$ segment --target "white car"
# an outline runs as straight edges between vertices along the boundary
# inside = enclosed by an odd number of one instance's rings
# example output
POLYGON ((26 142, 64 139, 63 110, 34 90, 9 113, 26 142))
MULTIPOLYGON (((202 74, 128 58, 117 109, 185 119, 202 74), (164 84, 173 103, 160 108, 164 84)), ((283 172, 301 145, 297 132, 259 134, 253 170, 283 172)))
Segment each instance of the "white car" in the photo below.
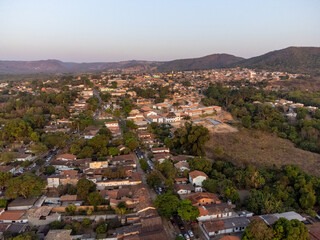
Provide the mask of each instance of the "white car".
POLYGON ((188 234, 184 234, 184 236, 186 240, 190 240, 190 238, 188 234))
POLYGON ((190 237, 194 237, 194 235, 192 231, 190 230, 188 230, 188 233, 190 237))

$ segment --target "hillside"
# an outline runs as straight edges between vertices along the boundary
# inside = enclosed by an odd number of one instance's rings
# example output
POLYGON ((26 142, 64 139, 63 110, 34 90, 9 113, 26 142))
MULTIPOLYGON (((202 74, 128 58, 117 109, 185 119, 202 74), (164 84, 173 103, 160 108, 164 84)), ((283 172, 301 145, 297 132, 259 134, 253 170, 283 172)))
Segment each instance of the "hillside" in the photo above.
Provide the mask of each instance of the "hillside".
POLYGON ((242 58, 227 54, 213 54, 204 57, 187 59, 173 60, 174 61, 165 62, 158 67, 157 70, 161 72, 162 71, 169 71, 190 70, 194 70, 209 69, 225 67, 225 66, 238 62, 244 58, 242 58))
POLYGON ((110 62, 102 63, 104 62, 90 63, 69 63, 56 60, 26 61, 0 61, 0 74, 10 74, 43 73, 55 73, 78 72, 100 71, 104 71, 112 69, 122 69, 120 70, 128 69, 140 71, 160 71, 158 72, 167 71, 194 70, 220 68, 232 63, 242 60, 244 58, 241 58, 226 54, 215 54, 199 58, 174 60, 166 62, 138 61, 137 60, 118 62, 110 62))
POLYGON ((263 69, 273 71, 282 71, 294 73, 304 73, 311 74, 315 76, 320 76, 320 48, 314 47, 291 47, 267 53, 263 55, 247 59, 227 54, 214 54, 198 58, 182 59, 163 62, 130 60, 132 61, 112 62, 78 63, 70 62, 64 62, 57 60, 23 61, 0 61, 0 74, 23 74, 46 73, 60 73, 83 72, 88 72, 112 70, 124 70, 150 72, 163 72, 170 71, 193 70, 209 69, 229 67, 243 67, 255 69, 263 69))
POLYGON ((269 133, 252 130, 240 129, 240 131, 236 133, 220 134, 213 134, 209 142, 206 147, 206 154, 208 158, 215 159, 216 157, 213 149, 218 146, 222 146, 224 153, 223 158, 232 162, 236 165, 241 166, 252 164, 258 166, 270 166, 274 165, 279 166, 291 164, 295 164, 301 167, 306 172, 319 177, 320 175, 320 154, 313 153, 296 148, 293 143, 288 140, 280 138, 269 133))
POLYGON ((320 75, 320 47, 289 47, 284 49, 270 52, 263 55, 243 60, 239 62, 230 65, 227 67, 233 67, 237 66, 255 69, 261 69, 273 71, 280 71, 294 73, 303 73, 315 75, 320 75))
POLYGON ((85 72, 104 71, 112 69, 118 69, 139 68, 148 71, 152 68, 157 67, 157 62, 142 61, 138 61, 132 60, 133 61, 113 62, 108 62, 82 63, 64 62, 57 60, 41 60, 39 61, 0 61, 0 74, 23 74, 46 73, 62 73, 81 72, 85 72))

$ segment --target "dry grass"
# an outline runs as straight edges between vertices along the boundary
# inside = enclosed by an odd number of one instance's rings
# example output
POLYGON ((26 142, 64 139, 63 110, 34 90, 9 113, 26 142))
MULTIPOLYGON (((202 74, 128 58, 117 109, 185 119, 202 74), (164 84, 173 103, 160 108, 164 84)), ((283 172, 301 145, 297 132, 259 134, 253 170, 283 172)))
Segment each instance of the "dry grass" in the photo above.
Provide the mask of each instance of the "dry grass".
POLYGON ((279 166, 291 164, 295 164, 299 166, 308 173, 316 176, 320 176, 320 154, 313 153, 296 148, 293 143, 288 140, 280 138, 274 135, 268 133, 252 130, 240 129, 239 132, 222 134, 213 134, 209 142, 206 147, 206 151, 208 159, 213 159, 216 157, 214 151, 215 147, 222 146, 224 153, 223 158, 227 159, 235 164, 239 166, 244 166, 248 164, 252 164, 258 166, 270 166, 274 165, 279 166))

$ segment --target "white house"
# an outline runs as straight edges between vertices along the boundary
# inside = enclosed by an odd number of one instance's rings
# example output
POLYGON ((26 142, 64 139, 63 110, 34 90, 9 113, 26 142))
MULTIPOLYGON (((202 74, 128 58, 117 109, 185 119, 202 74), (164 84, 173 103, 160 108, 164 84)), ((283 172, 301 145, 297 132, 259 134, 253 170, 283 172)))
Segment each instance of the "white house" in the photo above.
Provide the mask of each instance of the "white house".
POLYGON ((119 125, 117 121, 109 121, 111 122, 106 122, 105 125, 107 128, 119 128, 119 125))
POLYGON ((195 171, 190 172, 189 175, 189 183, 190 181, 193 185, 198 186, 202 186, 202 182, 208 178, 208 177, 204 172, 195 170, 195 171))
POLYGON ((194 187, 190 184, 174 184, 174 188, 179 195, 190 194, 193 190, 194 192, 194 187))
POLYGON ((163 115, 164 122, 168 123, 179 122, 181 120, 180 115, 180 113, 168 112, 170 113, 164 114, 163 115))
POLYGON ((244 217, 236 217, 232 218, 228 218, 219 220, 214 220, 201 223, 200 222, 200 227, 203 232, 205 236, 208 240, 217 235, 224 234, 226 234, 236 232, 242 232, 246 228, 249 223, 250 222, 248 218, 244 217))
POLYGON ((0 215, 0 223, 27 223, 28 221, 28 219, 26 215, 26 211, 22 210, 10 210, 6 211, 2 211, 0 215))
POLYGON ((153 154, 160 153, 169 153, 170 151, 170 149, 165 147, 160 147, 158 148, 152 148, 152 152, 153 154))

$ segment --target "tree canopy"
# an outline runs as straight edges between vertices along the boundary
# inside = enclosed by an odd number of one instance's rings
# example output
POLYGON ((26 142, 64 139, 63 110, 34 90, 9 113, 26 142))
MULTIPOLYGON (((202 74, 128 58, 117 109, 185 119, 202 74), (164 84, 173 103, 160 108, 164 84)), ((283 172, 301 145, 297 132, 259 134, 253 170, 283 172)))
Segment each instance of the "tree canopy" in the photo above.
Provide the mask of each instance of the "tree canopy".
POLYGON ((204 156, 205 154, 204 146, 209 139, 209 130, 201 125, 194 125, 190 122, 186 122, 184 126, 184 127, 179 128, 175 131, 174 136, 174 149, 181 153, 185 153, 196 156, 204 156))
POLYGON ((18 177, 12 178, 8 181, 7 188, 5 192, 5 195, 9 198, 16 198, 19 196, 26 198, 34 196, 38 196, 41 195, 42 191, 45 186, 45 182, 39 177, 33 174, 25 174, 27 175, 22 175, 18 177))

